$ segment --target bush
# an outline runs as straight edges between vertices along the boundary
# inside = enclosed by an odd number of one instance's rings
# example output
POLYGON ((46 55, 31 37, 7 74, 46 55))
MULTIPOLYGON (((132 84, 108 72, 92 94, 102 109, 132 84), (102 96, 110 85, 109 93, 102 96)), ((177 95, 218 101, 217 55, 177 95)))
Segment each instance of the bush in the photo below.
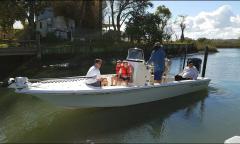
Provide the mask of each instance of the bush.
POLYGON ((107 32, 103 34, 103 38, 106 39, 114 41, 116 40, 120 40, 121 35, 120 34, 119 32, 111 30, 107 31, 107 32))
POLYGON ((54 32, 50 32, 48 33, 47 33, 46 37, 41 39, 43 42, 48 42, 53 43, 51 42, 56 42, 63 41, 58 38, 57 37, 54 32))
POLYGON ((8 46, 8 44, 0 44, 0 48, 7 48, 8 46))

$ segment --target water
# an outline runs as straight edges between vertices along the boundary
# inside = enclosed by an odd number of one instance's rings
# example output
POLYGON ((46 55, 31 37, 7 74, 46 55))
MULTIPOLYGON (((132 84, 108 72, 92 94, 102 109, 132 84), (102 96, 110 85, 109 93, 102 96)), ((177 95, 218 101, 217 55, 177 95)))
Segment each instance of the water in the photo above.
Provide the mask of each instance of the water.
MULTIPOLYGON (((201 91, 196 93, 190 94, 173 99, 121 108, 82 109, 75 110, 58 108, 34 97, 20 94, 16 94, 7 89, 0 89, 0 142, 82 142, 86 143, 97 142, 145 143, 174 142, 191 143, 196 142, 203 143, 201 142, 211 143, 209 142, 221 143, 226 139, 235 135, 240 135, 240 128, 239 124, 240 118, 240 93, 238 89, 240 86, 240 75, 238 71, 240 66, 240 49, 219 49, 220 53, 210 54, 208 60, 206 76, 212 79, 208 90, 201 91)), ((180 69, 180 59, 174 59, 173 61, 171 73, 174 74, 180 69)), ((202 57, 201 54, 196 57, 202 57)))

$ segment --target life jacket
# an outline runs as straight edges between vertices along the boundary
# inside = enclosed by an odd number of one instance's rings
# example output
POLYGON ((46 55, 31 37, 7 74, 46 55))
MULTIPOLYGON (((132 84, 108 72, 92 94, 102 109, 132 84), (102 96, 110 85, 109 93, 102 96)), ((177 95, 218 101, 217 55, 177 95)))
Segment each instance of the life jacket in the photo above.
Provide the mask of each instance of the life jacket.
POLYGON ((116 69, 116 74, 118 75, 121 67, 122 65, 123 64, 117 65, 116 66, 115 71, 116 69))
POLYGON ((130 65, 128 64, 127 68, 126 66, 125 68, 122 64, 121 67, 121 73, 122 71, 121 76, 124 77, 130 77, 132 74, 132 69, 130 65))

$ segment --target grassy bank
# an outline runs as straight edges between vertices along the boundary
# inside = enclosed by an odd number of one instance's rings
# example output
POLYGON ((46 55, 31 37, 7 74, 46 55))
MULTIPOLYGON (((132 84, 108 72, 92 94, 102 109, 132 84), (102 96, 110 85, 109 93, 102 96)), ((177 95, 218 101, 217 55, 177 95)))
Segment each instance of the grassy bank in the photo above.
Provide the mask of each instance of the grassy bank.
MULTIPOLYGON (((143 43, 119 41, 103 40, 94 40, 90 41, 77 41, 71 42, 67 41, 65 42, 63 41, 55 43, 43 43, 41 44, 42 50, 43 55, 63 55, 70 54, 77 55, 80 57, 87 57, 85 58, 93 57, 97 57, 101 56, 106 57, 116 57, 120 56, 122 57, 126 57, 128 49, 131 48, 137 47, 143 49, 146 57, 148 57, 150 54, 152 50, 153 44, 151 43, 143 43)), ((167 55, 168 55, 172 57, 180 55, 184 53, 185 52, 185 48, 187 48, 189 53, 195 53, 198 51, 196 47, 197 46, 192 43, 164 43, 164 47, 166 51, 167 55)))
POLYGON ((6 44, 2 43, 2 45, 0 42, 0 48, 8 48, 8 44, 6 44))
POLYGON ((215 53, 213 52, 218 52, 217 47, 216 48, 215 44, 211 43, 205 43, 199 42, 195 42, 195 44, 198 52, 199 51, 204 51, 207 45, 209 49, 209 52, 215 53))
POLYGON ((206 45, 208 46, 210 51, 215 52, 217 51, 217 48, 240 48, 240 39, 212 39, 200 38, 197 40, 193 42, 195 43, 197 48, 199 49, 197 50, 203 50, 206 45))
POLYGON ((240 48, 240 39, 232 39, 228 40, 213 40, 213 42, 217 48, 240 48))
POLYGON ((42 50, 43 55, 77 55, 80 57, 92 57, 107 56, 112 57, 110 56, 121 55, 126 54, 128 48, 137 46, 133 43, 125 42, 118 42, 102 40, 97 40, 93 41, 76 41, 72 42, 68 41, 63 41, 55 43, 43 43, 41 44, 42 50))

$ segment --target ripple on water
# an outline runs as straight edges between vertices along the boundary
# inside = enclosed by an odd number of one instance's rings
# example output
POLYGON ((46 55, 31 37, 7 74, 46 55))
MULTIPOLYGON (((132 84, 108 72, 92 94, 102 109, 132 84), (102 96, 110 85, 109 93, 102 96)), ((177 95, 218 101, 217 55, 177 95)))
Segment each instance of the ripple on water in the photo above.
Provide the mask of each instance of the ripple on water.
POLYGON ((4 106, 0 106, 0 110, 4 117, 0 117, 1 121, 1 125, 0 125, 3 130, 0 131, 0 142, 4 140, 4 141, 9 142, 17 142, 21 139, 25 137, 24 135, 30 131, 34 130, 32 129, 40 128, 41 126, 45 126, 50 125, 56 114, 57 112, 58 114, 59 109, 34 97, 26 95, 20 94, 16 94, 12 92, 7 92, 9 93, 2 94, 0 98, 0 102, 4 102, 4 106))
POLYGON ((0 127, 0 143, 6 143, 7 142, 7 138, 2 129, 0 127))

